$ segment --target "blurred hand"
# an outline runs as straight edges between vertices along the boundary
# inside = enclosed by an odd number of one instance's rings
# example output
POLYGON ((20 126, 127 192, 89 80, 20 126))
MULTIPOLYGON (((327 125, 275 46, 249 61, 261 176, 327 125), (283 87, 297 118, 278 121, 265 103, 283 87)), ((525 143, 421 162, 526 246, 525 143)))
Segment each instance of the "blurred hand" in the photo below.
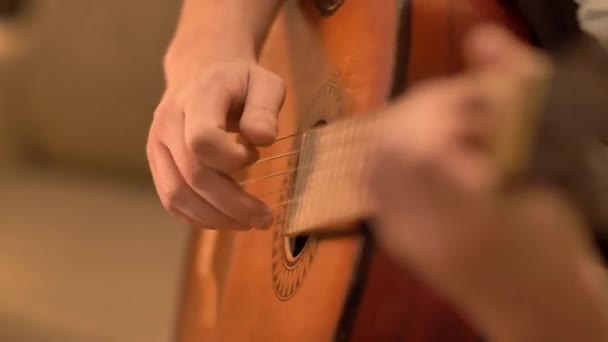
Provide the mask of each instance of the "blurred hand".
POLYGON ((147 146, 147 154, 156 188, 164 207, 175 216, 190 224, 210 228, 248 229, 252 227, 264 228, 272 222, 272 213, 262 202, 243 191, 229 175, 257 161, 258 153, 255 147, 271 145, 277 136, 277 116, 285 98, 285 87, 280 77, 249 60, 215 61, 211 60, 180 82, 170 83, 154 115, 147 146))
POLYGON ((375 197, 378 215, 375 230, 379 242, 396 259, 417 273, 429 284, 457 305, 496 340, 533 341, 549 340, 556 341, 589 340, 607 332, 598 321, 606 318, 606 307, 601 294, 602 278, 598 260, 582 223, 573 207, 559 194, 540 186, 523 188, 506 193, 500 191, 501 171, 493 153, 493 138, 501 129, 503 103, 494 103, 493 90, 480 84, 481 76, 491 72, 509 76, 510 81, 500 85, 500 89, 524 96, 518 85, 549 78, 551 68, 546 58, 498 28, 487 27, 477 31, 466 44, 465 53, 471 67, 465 75, 425 85, 412 92, 389 110, 385 125, 381 131, 379 150, 370 164, 371 180, 370 188, 375 197), (560 329, 550 327, 543 320, 568 327, 577 333, 587 331, 581 335, 562 334, 561 339, 545 339, 529 332, 535 328, 562 333, 560 329))

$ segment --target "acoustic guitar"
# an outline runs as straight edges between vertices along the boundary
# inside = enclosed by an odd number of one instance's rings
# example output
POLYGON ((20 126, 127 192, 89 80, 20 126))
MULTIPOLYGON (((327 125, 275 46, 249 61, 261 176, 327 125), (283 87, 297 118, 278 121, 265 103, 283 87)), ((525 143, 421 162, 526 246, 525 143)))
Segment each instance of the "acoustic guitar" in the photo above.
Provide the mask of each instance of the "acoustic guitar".
POLYGON ((273 27, 262 55, 262 63, 285 79, 288 89, 287 98, 279 118, 279 138, 273 146, 263 150, 259 161, 239 177, 243 186, 268 204, 275 212, 275 224, 268 231, 234 232, 200 231, 194 238, 176 337, 178 341, 213 341, 230 342, 253 341, 412 341, 479 341, 480 335, 466 323, 444 299, 437 296, 383 253, 374 242, 364 221, 372 213, 361 183, 365 156, 371 146, 363 137, 373 118, 362 114, 376 112, 413 84, 428 78, 453 74, 461 69, 460 42, 471 27, 482 22, 492 21, 505 25, 525 39, 528 32, 519 17, 494 0, 422 0, 400 1, 340 0, 303 0, 286 2, 273 27))

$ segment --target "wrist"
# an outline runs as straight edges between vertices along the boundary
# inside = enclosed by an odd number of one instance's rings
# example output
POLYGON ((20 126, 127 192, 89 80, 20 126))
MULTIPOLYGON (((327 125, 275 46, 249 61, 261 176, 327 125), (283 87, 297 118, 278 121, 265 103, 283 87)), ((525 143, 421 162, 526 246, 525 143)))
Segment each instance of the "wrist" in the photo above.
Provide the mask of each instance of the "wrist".
POLYGON ((215 62, 238 61, 255 62, 277 13, 284 0, 262 0, 258 1, 244 0, 184 0, 183 6, 175 36, 164 59, 164 70, 167 83, 176 83, 187 82, 191 77, 195 77, 205 66, 215 62))
POLYGON ((176 35, 164 57, 163 64, 163 68, 166 80, 168 84, 186 82, 191 77, 198 74, 207 65, 219 62, 238 61, 250 62, 253 63, 257 61, 255 49, 255 42, 253 38, 243 35, 237 39, 235 34, 230 35, 231 39, 225 39, 225 35, 220 34, 217 30, 211 30, 207 29, 196 32, 190 32, 186 35, 176 35))

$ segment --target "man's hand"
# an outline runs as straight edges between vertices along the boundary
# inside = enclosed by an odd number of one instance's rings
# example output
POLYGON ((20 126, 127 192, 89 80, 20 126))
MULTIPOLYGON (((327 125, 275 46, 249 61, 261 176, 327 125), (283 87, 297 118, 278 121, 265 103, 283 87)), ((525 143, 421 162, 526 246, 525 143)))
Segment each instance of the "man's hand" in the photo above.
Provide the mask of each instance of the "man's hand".
POLYGON ((204 225, 213 228, 229 228, 246 229, 250 227, 264 228, 271 223, 272 215, 262 202, 245 192, 229 175, 256 161, 258 157, 256 146, 267 146, 275 140, 277 132, 277 117, 285 95, 285 86, 278 76, 253 63, 236 61, 211 63, 201 73, 183 89, 166 93, 155 114, 149 137, 147 152, 158 193, 165 208, 173 214, 192 224, 204 225))
POLYGON ((378 211, 376 231, 379 242, 399 261, 420 275, 422 279, 452 301, 495 341, 605 341, 608 309, 604 294, 605 280, 583 223, 572 205, 559 194, 539 185, 503 192, 501 186, 502 171, 494 153, 495 136, 504 128, 504 97, 482 81, 489 75, 509 76, 497 88, 498 92, 508 91, 514 100, 526 94, 517 86, 549 78, 551 68, 544 57, 499 29, 493 27, 477 31, 466 46, 466 55, 471 65, 465 75, 420 87, 390 109, 378 152, 371 164, 371 190, 375 197, 378 211))
POLYGON ((230 175, 256 161, 258 157, 257 147, 271 145, 277 137, 277 117, 285 98, 285 87, 281 78, 257 64, 256 57, 278 8, 282 0, 269 0, 254 2, 247 0, 186 0, 177 32, 165 59, 165 72, 167 80, 167 89, 154 115, 147 144, 147 154, 156 188, 163 205, 168 211, 189 224, 201 227, 220 229, 224 228, 235 229, 264 228, 272 223, 272 213, 261 201, 244 192, 230 175))

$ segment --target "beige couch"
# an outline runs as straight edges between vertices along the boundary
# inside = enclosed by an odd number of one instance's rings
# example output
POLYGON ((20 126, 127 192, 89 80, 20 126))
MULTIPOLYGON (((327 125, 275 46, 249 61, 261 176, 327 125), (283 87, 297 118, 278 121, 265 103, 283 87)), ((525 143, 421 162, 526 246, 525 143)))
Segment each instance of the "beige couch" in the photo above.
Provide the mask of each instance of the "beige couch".
POLYGON ((0 22, 0 341, 56 341, 61 342, 84 341, 170 341, 178 300, 189 231, 163 212, 153 191, 145 162, 144 145, 151 114, 162 90, 161 55, 172 31, 179 4, 176 0, 30 0, 31 6, 16 20, 0 22))

